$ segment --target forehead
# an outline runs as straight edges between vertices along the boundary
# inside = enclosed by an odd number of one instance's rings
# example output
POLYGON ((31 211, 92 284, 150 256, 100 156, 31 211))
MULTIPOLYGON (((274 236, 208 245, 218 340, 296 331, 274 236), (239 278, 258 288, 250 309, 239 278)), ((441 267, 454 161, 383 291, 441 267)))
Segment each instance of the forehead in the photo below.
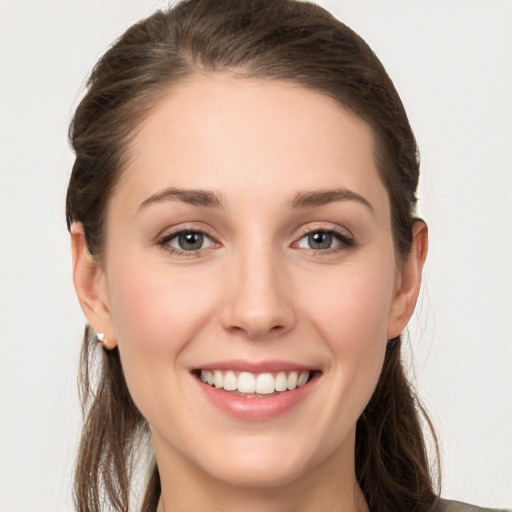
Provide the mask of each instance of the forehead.
POLYGON ((138 203, 157 191, 171 186, 188 188, 219 189, 225 194, 248 195, 257 190, 271 186, 289 195, 300 189, 346 187, 367 195, 382 187, 375 161, 374 140, 372 131, 368 124, 328 96, 293 84, 257 79, 238 78, 226 73, 192 78, 170 88, 168 94, 159 101, 137 130, 129 149, 129 159, 119 187, 138 203))

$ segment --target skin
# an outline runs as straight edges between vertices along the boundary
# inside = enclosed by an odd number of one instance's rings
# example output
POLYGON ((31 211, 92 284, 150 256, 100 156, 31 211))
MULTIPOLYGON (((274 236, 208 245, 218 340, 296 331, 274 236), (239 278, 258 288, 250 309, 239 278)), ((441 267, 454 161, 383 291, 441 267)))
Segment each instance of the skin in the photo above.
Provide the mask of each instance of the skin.
POLYGON ((195 78, 172 88, 139 128, 118 188, 110 200, 107 222, 107 243, 102 263, 88 255, 80 223, 72 227, 75 287, 87 318, 95 332, 104 332, 107 346, 118 346, 130 394, 150 425, 163 488, 162 502, 168 510, 300 511, 345 511, 368 510, 354 473, 355 424, 373 392, 383 365, 386 341, 402 333, 414 309, 427 248, 427 227, 419 221, 413 228, 414 241, 408 261, 397 263, 391 231, 389 198, 375 167, 373 134, 367 123, 322 94, 291 85, 219 74, 195 78), (212 362, 234 358, 252 361, 276 359, 302 364, 322 372, 306 398, 286 413, 261 421, 245 421, 225 414, 206 400, 190 370, 212 362), (169 188, 210 190, 219 196, 223 207, 193 205, 175 198, 147 201, 169 188), (180 228, 207 233, 202 250, 185 253, 169 252, 169 243, 161 245, 162 238, 180 228), (344 198, 314 206, 290 207, 299 193, 343 188, 365 199, 344 198), (312 250, 307 233, 334 230, 353 241, 352 246, 335 241, 330 249, 312 250))

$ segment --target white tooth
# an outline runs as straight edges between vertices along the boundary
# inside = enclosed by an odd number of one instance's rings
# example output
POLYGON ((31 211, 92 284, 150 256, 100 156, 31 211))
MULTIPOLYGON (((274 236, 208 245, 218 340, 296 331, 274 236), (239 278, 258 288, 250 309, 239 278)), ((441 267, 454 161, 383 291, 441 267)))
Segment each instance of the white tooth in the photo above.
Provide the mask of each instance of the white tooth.
POLYGON ((217 370, 216 369, 213 373, 214 380, 214 384, 216 388, 222 388, 223 386, 223 376, 221 372, 217 370))
POLYGON ((256 393, 263 394, 269 394, 274 392, 274 380, 273 376, 269 373, 264 373, 258 375, 256 379, 256 388, 255 386, 256 393))
POLYGON ((201 370, 200 378, 202 382, 207 382, 206 372, 205 370, 201 370))
POLYGON ((294 390, 297 386, 298 375, 296 371, 292 371, 289 375, 287 381, 287 386, 289 390, 294 390))
POLYGON ((238 376, 238 385, 237 387, 239 392, 244 393, 255 393, 256 384, 255 377, 251 373, 247 372, 241 372, 238 376))
POLYGON ((209 385, 213 385, 214 383, 214 381, 213 372, 209 371, 206 371, 206 381, 209 385))
POLYGON ((309 377, 309 371, 308 371, 300 373, 298 378, 297 385, 299 387, 305 385, 309 377))
POLYGON ((276 375, 274 387, 275 385, 275 390, 280 392, 285 391, 288 389, 288 380, 286 376, 285 372, 280 372, 276 375))
POLYGON ((236 390, 237 388, 237 378, 233 371, 227 371, 224 376, 224 389, 228 391, 236 390))

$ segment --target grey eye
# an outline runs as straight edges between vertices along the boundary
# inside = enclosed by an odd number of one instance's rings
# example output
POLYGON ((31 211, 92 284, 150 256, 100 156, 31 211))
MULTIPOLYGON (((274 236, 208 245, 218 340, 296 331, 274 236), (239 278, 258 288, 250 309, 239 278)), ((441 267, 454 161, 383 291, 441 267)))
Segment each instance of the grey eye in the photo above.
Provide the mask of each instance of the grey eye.
POLYGON ((213 243, 209 237, 204 234, 200 232, 192 231, 184 231, 174 235, 170 238, 167 243, 174 248, 184 251, 195 251, 206 248, 206 247, 210 247, 213 243))
POLYGON ((331 248, 333 241, 336 241, 332 235, 332 234, 324 232, 315 232, 317 233, 312 233, 307 236, 309 247, 316 250, 327 249, 331 248))
POLYGON ((324 231, 320 230, 311 232, 305 235, 299 240, 297 245, 301 248, 316 250, 320 250, 318 251, 333 249, 343 245, 350 246, 350 241, 338 233, 331 231, 324 231))

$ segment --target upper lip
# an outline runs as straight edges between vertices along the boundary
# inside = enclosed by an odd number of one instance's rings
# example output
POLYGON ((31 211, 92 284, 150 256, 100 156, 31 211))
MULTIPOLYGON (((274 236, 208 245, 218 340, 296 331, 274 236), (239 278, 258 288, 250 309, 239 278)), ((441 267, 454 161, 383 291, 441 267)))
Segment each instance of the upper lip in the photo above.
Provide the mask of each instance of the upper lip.
POLYGON ((261 373, 267 373, 283 371, 313 371, 317 369, 307 365, 305 365, 290 361, 278 360, 272 360, 252 361, 235 359, 233 360, 225 360, 208 363, 194 368, 194 370, 231 370, 240 372, 261 373))

